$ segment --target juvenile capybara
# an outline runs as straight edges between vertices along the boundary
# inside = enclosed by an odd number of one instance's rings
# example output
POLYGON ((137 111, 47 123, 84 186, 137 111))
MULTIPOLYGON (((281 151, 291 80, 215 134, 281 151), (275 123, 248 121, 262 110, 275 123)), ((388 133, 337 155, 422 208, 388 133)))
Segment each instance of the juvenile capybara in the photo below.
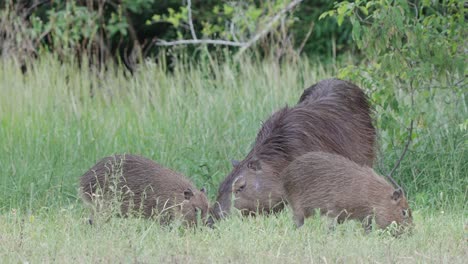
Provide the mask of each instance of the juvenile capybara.
POLYGON ((161 222, 165 224, 180 216, 189 225, 195 224, 199 213, 202 221, 206 221, 209 205, 204 189, 199 191, 186 177, 169 169, 165 168, 151 160, 137 155, 123 154, 103 158, 83 175, 80 180, 80 190, 82 198, 85 202, 92 203, 97 207, 116 198, 120 206, 121 214, 125 216, 131 212, 140 213, 145 217, 160 216, 161 222))
POLYGON ((258 133, 253 147, 245 159, 236 164, 231 172, 219 186, 217 200, 212 209, 211 214, 216 218, 222 218, 230 212, 231 205, 247 214, 258 212, 280 211, 283 207, 282 183, 278 177, 279 173, 291 162, 297 157, 311 151, 321 151, 335 153, 345 156, 359 164, 372 166, 374 158, 375 129, 372 124, 371 112, 367 97, 358 87, 347 82, 334 79, 320 82, 305 91, 299 103, 294 107, 285 107, 274 113, 270 118, 266 120, 258 133), (347 92, 340 92, 345 88, 347 92))
POLYGON ((373 216, 378 227, 385 228, 394 221, 401 226, 410 226, 412 222, 412 216, 406 199, 401 188, 395 188, 381 176, 375 173, 373 169, 366 166, 362 166, 340 155, 322 152, 309 152, 297 158, 279 175, 283 181, 286 200, 294 212, 294 220, 297 227, 303 226, 304 218, 313 215, 315 210, 319 209, 320 213, 336 219, 339 224, 346 219, 356 219, 362 221, 365 228, 369 228, 373 216))

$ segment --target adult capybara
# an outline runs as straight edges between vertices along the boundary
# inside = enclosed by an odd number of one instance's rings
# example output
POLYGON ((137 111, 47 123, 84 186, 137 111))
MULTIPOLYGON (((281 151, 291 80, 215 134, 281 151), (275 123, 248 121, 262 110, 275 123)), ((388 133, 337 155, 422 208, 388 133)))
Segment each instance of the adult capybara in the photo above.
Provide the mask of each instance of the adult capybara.
POLYGON ((215 218, 221 218, 230 212, 232 203, 236 208, 248 213, 267 211, 277 211, 282 209, 282 183, 278 177, 279 173, 292 161, 297 157, 311 151, 322 151, 336 153, 349 158, 359 164, 372 166, 374 157, 375 130, 372 124, 371 112, 366 95, 356 86, 344 81, 334 79, 320 82, 305 91, 299 103, 294 107, 285 107, 276 112, 265 122, 258 133, 253 147, 245 159, 239 162, 221 184, 218 190, 218 197, 211 213, 215 218))
POLYGON ((363 113, 369 115, 369 108, 366 96, 362 89, 350 82, 334 78, 323 80, 315 84, 304 90, 298 102, 298 104, 312 103, 317 100, 319 100, 324 97, 333 97, 336 101, 340 101, 346 105, 352 112, 357 113, 363 113))
POLYGON ((166 223, 178 217, 183 218, 188 225, 196 224, 198 212, 202 220, 206 221, 209 205, 204 189, 199 191, 185 176, 163 167, 153 161, 143 157, 135 155, 126 154, 107 157, 102 159, 82 176, 80 182, 80 190, 82 198, 85 202, 94 204, 99 210, 102 205, 118 199, 121 214, 125 216, 132 212, 140 212, 144 217, 160 216, 161 222, 166 223))
POLYGON ((319 209, 321 214, 336 218, 339 224, 346 219, 357 219, 362 221, 367 230, 374 215, 378 227, 385 228, 394 221, 402 226, 410 226, 412 222, 412 216, 406 199, 401 188, 396 189, 381 176, 375 173, 373 169, 366 166, 362 166, 342 156, 330 153, 320 152, 309 152, 290 163, 280 176, 283 181, 286 200, 293 210, 296 227, 302 226, 305 218, 314 214, 315 210, 319 209))

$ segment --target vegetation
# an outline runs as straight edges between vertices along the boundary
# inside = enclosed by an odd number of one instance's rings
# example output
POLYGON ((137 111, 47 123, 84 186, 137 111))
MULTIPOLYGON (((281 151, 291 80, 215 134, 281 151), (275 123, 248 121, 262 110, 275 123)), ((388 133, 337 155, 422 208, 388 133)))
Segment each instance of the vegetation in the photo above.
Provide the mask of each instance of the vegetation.
POLYGON ((466 219, 459 214, 435 212, 431 213, 416 213, 415 220, 418 225, 413 235, 396 238, 377 232, 365 236, 361 227, 355 222, 348 222, 333 231, 328 229, 328 222, 320 219, 309 219, 301 229, 295 229, 289 212, 285 212, 276 217, 241 218, 233 217, 220 223, 216 229, 185 230, 177 228, 161 228, 154 222, 137 219, 124 219, 114 218, 102 225, 92 227, 84 223, 86 215, 77 208, 78 204, 73 204, 60 210, 49 212, 43 210, 38 214, 30 216, 16 212, 8 212, 0 217, 0 257, 4 263, 28 262, 93 263, 97 262, 110 263, 120 262, 131 263, 275 263, 303 263, 307 262, 328 263, 344 262, 351 263, 465 263, 467 255, 466 246, 466 219))
MULTIPOLYGON (((0 242, 0 259, 9 262, 222 262, 302 262, 309 261, 334 262, 430 262, 461 263, 467 258, 468 110, 466 94, 467 56, 464 4, 459 1, 360 1, 335 3, 333 10, 324 14, 324 19, 346 26, 339 29, 331 27, 332 35, 341 36, 340 30, 353 37, 343 37, 343 43, 353 42, 358 52, 324 63, 298 54, 314 55, 307 47, 315 41, 294 48, 294 54, 280 54, 253 49, 233 58, 232 50, 238 48, 217 49, 204 45, 187 48, 168 47, 153 58, 140 56, 131 76, 120 63, 96 63, 96 43, 107 43, 109 54, 117 55, 118 43, 130 43, 132 26, 138 34, 146 34, 142 28, 159 25, 157 36, 169 41, 192 37, 187 10, 179 1, 166 1, 156 9, 155 0, 120 1, 116 8, 104 8, 103 16, 95 16, 98 4, 110 5, 113 1, 46 1, 27 16, 18 16, 32 3, 0 1, 0 39, 2 56, 0 70, 0 242), (416 228, 412 234, 396 239, 385 232, 374 232, 367 236, 356 222, 350 222, 330 231, 326 219, 308 219, 304 228, 295 231, 289 210, 271 217, 243 218, 234 216, 218 224, 214 230, 206 228, 186 230, 176 225, 162 228, 150 220, 113 218, 92 227, 86 224, 87 211, 78 197, 78 178, 102 157, 117 153, 141 154, 190 177, 198 187, 206 186, 211 201, 215 199, 218 185, 231 169, 230 160, 243 158, 248 152, 262 121, 283 105, 295 105, 304 88, 332 75, 353 81, 367 92, 375 109, 375 122, 379 135, 379 154, 375 169, 382 174, 390 173, 410 138, 408 152, 392 176, 406 191, 415 219, 416 228), (107 41, 96 42, 98 34, 107 41), (145 18, 138 23, 136 17, 145 18)), ((234 11, 216 1, 193 2, 194 26, 198 37, 233 39, 220 28, 216 16, 229 20, 234 19, 234 11)), ((318 26, 309 34, 309 23, 300 23, 302 28, 297 30, 293 14, 306 17, 312 5, 322 1, 302 1, 300 9, 287 13, 257 45, 261 49, 273 38, 287 40, 290 33, 306 35, 328 44, 330 39, 317 36, 318 26)), ((277 0, 265 10, 254 0, 236 10, 236 15, 260 15, 263 25, 289 2, 277 0)), ((262 29, 246 25, 243 33, 247 39, 262 29)), ((317 25, 318 10, 310 19, 317 25)), ((319 45, 318 52, 330 49, 319 45)), ((325 10, 331 6, 319 4, 325 10)))
MULTIPOLYGON (((14 55, 24 57, 36 56, 43 51, 52 51, 65 61, 70 57, 80 57, 84 55, 93 58, 92 63, 101 66, 113 58, 125 63, 131 70, 144 57, 153 56, 169 49, 173 53, 186 52, 187 48, 180 48, 171 46, 162 48, 157 46, 163 42, 185 39, 210 39, 234 42, 234 50, 246 43, 263 31, 262 37, 250 44, 256 44, 266 57, 271 55, 279 57, 295 53, 327 59, 349 49, 352 45, 350 37, 350 26, 338 27, 334 19, 317 20, 319 15, 333 6, 331 1, 297 0, 293 1, 281 0, 252 1, 172 0, 163 1, 147 0, 130 1, 126 0, 94 0, 90 1, 60 0, 23 1, 0 0, 0 40, 3 44, 0 51, 5 56, 14 55), (297 2, 285 12, 281 13, 291 2, 297 2)), ((204 50, 206 45, 189 46, 190 55, 197 55, 200 46, 204 50)), ((210 45, 210 51, 219 51, 210 45)))

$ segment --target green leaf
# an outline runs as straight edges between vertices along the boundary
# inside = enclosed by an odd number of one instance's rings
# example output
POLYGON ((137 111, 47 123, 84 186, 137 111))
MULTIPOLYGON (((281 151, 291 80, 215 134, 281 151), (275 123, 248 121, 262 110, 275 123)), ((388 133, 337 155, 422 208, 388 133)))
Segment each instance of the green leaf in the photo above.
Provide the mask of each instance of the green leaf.
POLYGON ((155 22, 160 22, 162 19, 161 15, 155 14, 157 15, 153 15, 152 20, 155 22))
POLYGON ((365 14, 367 17, 369 13, 368 14, 368 9, 367 8, 363 6, 359 6, 359 8, 363 14, 365 14))
POLYGON ((327 11, 323 13, 319 16, 319 20, 321 20, 327 17, 328 16, 330 17, 335 16, 336 12, 333 10, 329 10, 331 11, 327 11))
POLYGON ((226 15, 230 15, 234 12, 234 8, 233 7, 226 4, 224 4, 223 7, 224 12, 226 15))
POLYGON ((342 14, 338 14, 337 16, 337 20, 338 26, 341 26, 344 20, 344 15, 342 14))

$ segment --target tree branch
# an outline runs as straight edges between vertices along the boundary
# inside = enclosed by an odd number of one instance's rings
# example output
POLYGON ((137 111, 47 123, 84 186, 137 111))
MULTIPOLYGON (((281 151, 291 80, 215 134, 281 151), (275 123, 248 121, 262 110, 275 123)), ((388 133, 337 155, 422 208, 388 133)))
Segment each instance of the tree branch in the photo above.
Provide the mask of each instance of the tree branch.
POLYGON ((397 162, 394 166, 390 172, 387 176, 387 177, 392 183, 395 187, 400 188, 401 188, 398 184, 392 177, 393 174, 397 168, 398 168, 406 153, 412 140, 413 122, 414 124, 413 119, 411 119, 410 124, 409 133, 408 138, 403 151, 400 157, 397 162))
POLYGON ((197 44, 209 44, 216 45, 235 46, 240 47, 246 45, 246 43, 244 42, 238 42, 223 40, 202 39, 201 40, 197 39, 198 40, 182 40, 172 41, 156 40, 156 41, 155 45, 160 46, 174 46, 178 45, 197 44))
MULTIPOLYGON (((398 168, 406 153, 412 140, 412 136, 413 126, 414 121, 411 117, 409 132, 406 144, 405 145, 404 149, 397 162, 387 176, 387 177, 396 188, 402 189, 400 185, 394 180, 392 176, 396 169, 398 168)), ((410 82, 411 96, 411 109, 413 109, 414 105, 414 93, 413 84, 411 80, 410 82)))
POLYGON ((267 24, 264 29, 257 34, 253 37, 240 49, 236 55, 236 57, 237 57, 244 52, 249 48, 262 37, 268 33, 273 25, 287 12, 294 8, 294 7, 299 4, 304 0, 294 0, 272 18, 267 24))
POLYGON ((301 53, 304 47, 313 31, 315 25, 314 21, 312 21, 309 27, 309 30, 303 40, 300 46, 299 45, 298 54, 300 54, 301 53))
POLYGON ((189 25, 193 40, 197 40, 197 37, 194 28, 192 18, 191 4, 191 0, 187 0, 187 4, 188 18, 189 25))
POLYGON ((191 4, 191 0, 187 0, 188 20, 189 25, 192 37, 192 39, 186 39, 173 41, 157 40, 153 41, 154 44, 158 46, 166 46, 189 45, 195 45, 206 44, 228 46, 241 47, 236 56, 238 56, 244 52, 254 44, 262 37, 268 33, 276 22, 286 13, 302 2, 304 0, 295 0, 288 4, 285 8, 280 11, 266 24, 265 28, 255 35, 247 42, 232 41, 219 39, 198 39, 195 32, 192 19, 191 4))
POLYGON ((41 5, 46 4, 52 2, 49 0, 45 0, 37 2, 27 9, 23 16, 24 19, 28 19, 35 10, 36 9, 40 7, 41 5))

